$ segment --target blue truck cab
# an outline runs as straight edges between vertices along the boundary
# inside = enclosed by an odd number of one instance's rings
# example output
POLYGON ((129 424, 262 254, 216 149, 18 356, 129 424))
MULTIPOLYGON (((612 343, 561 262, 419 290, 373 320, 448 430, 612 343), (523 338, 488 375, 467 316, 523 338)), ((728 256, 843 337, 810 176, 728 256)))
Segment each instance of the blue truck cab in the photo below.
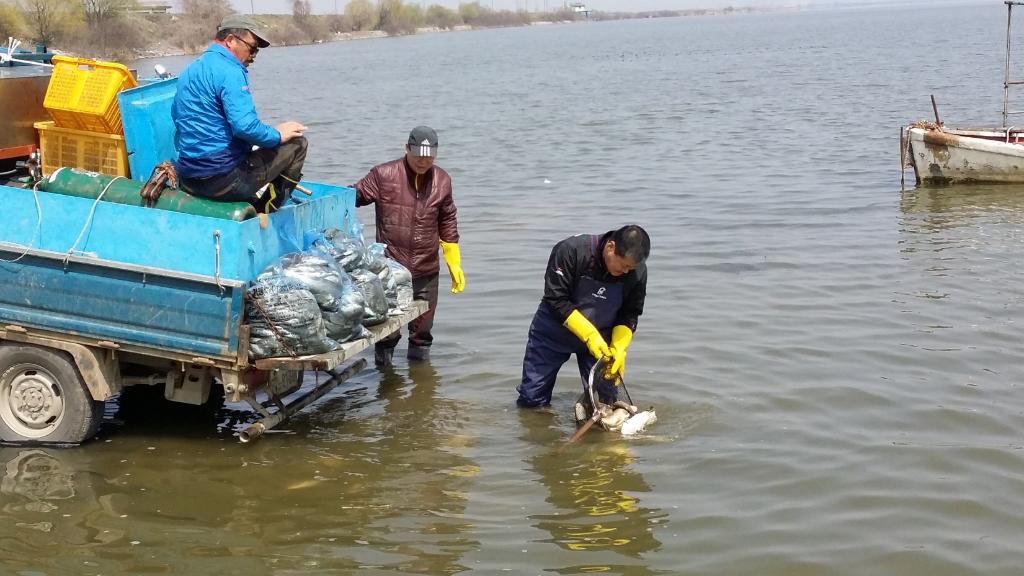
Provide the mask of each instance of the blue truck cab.
MULTIPOLYGON (((0 441, 18 443, 79 443, 94 435, 102 419, 104 401, 132 385, 162 386, 167 400, 195 404, 207 403, 212 387, 222 386, 226 400, 247 402, 255 409, 254 421, 238 433, 246 442, 304 407, 365 366, 365 359, 341 366, 378 339, 387 336, 424 310, 424 303, 416 302, 409 312, 371 329, 371 336, 318 356, 249 359, 245 313, 247 286, 264 268, 284 254, 304 249, 309 237, 330 227, 346 229, 355 221, 355 192, 351 188, 303 181, 310 194, 267 216, 238 221, 106 201, 45 192, 30 177, 0 185, 4 208, 0 237, 0 441), (302 370, 334 370, 333 386, 320 386, 287 404, 281 400, 300 387, 302 370)), ((174 78, 120 94, 133 179, 146 180, 154 164, 168 158, 173 131, 169 113, 174 78)))

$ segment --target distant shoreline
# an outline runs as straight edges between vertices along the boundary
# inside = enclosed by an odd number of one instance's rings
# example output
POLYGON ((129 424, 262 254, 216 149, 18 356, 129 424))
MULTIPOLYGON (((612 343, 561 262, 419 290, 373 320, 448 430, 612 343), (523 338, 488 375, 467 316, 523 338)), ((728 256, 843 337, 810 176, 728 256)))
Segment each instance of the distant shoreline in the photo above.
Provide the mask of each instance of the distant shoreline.
MULTIPOLYGON (((630 13, 600 13, 596 16, 584 19, 555 21, 539 20, 527 23, 498 26, 475 26, 467 24, 456 25, 449 28, 431 27, 416 28, 415 32, 407 34, 390 34, 383 30, 376 30, 345 32, 336 33, 325 39, 309 42, 281 42, 274 38, 275 29, 284 27, 281 23, 290 20, 292 16, 277 14, 259 14, 254 17, 268 25, 266 29, 272 42, 272 47, 299 46, 426 34, 487 30, 498 28, 507 28, 577 24, 585 24, 616 20, 645 20, 657 18, 672 18, 740 15, 758 13, 800 11, 800 7, 761 7, 752 8, 695 9, 691 10, 630 13)), ((200 53, 205 47, 193 52, 161 42, 159 45, 138 51, 134 59, 145 59, 191 55, 200 53)))
MULTIPOLYGON (((330 43, 387 38, 424 34, 458 32, 493 29, 498 27, 483 26, 476 27, 465 24, 446 29, 434 27, 417 28, 415 34, 390 34, 381 30, 346 32, 335 34, 325 40, 310 42, 284 43, 272 43, 272 47, 305 46, 330 43)), ((197 55, 200 51, 192 52, 176 47, 162 46, 141 51, 137 54, 136 59, 145 59, 178 56, 197 55)), ((520 26, 532 26, 558 24, 574 24, 573 20, 555 23, 549 22, 537 22, 520 26)), ((258 14, 256 18, 262 18, 258 14)))

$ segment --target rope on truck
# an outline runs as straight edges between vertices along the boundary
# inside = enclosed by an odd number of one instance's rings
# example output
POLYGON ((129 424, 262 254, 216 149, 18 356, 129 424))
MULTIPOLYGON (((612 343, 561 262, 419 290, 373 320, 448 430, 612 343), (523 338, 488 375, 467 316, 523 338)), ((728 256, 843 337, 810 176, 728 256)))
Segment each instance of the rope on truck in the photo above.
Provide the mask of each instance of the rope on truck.
POLYGON ((65 270, 69 263, 70 259, 73 255, 78 244, 91 224, 96 208, 98 204, 114 182, 120 179, 128 179, 122 176, 117 176, 109 181, 94 201, 87 216, 86 220, 76 239, 67 252, 63 262, 65 270))
POLYGON ((291 357, 295 358, 299 356, 295 350, 288 344, 284 335, 275 325, 270 319, 270 317, 263 308, 258 298, 246 292, 245 300, 254 304, 255 307, 267 324, 278 338, 282 345, 291 357))

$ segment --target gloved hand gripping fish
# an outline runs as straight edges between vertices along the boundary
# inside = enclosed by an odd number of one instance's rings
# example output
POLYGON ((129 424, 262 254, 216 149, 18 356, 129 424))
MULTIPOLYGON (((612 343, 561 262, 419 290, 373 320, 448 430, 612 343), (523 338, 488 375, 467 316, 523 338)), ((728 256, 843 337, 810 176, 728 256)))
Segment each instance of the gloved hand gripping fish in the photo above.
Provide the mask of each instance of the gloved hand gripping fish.
POLYGON ((586 388, 577 401, 574 409, 577 426, 580 427, 595 416, 591 407, 596 405, 599 416, 596 422, 606 430, 626 435, 634 435, 642 432, 650 425, 657 421, 656 411, 651 407, 646 410, 641 410, 636 406, 621 400, 617 400, 611 404, 601 403, 594 391, 594 376, 605 362, 601 361, 595 364, 590 373, 586 388))

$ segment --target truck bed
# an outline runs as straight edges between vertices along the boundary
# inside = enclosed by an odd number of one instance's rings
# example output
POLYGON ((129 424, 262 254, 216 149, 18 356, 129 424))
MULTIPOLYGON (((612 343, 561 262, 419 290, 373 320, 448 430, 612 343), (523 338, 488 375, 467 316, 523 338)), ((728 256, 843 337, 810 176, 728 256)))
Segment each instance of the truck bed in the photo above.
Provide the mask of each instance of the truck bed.
POLYGON ((314 183, 303 183, 314 192, 304 203, 287 207, 270 215, 265 229, 256 218, 239 222, 149 208, 111 203, 0 185, 5 205, 5 223, 0 233, 0 322, 149 348, 165 352, 204 356, 228 362, 239 357, 239 332, 242 325, 246 284, 281 255, 303 249, 308 236, 329 227, 343 228, 354 216, 354 190, 314 183))

